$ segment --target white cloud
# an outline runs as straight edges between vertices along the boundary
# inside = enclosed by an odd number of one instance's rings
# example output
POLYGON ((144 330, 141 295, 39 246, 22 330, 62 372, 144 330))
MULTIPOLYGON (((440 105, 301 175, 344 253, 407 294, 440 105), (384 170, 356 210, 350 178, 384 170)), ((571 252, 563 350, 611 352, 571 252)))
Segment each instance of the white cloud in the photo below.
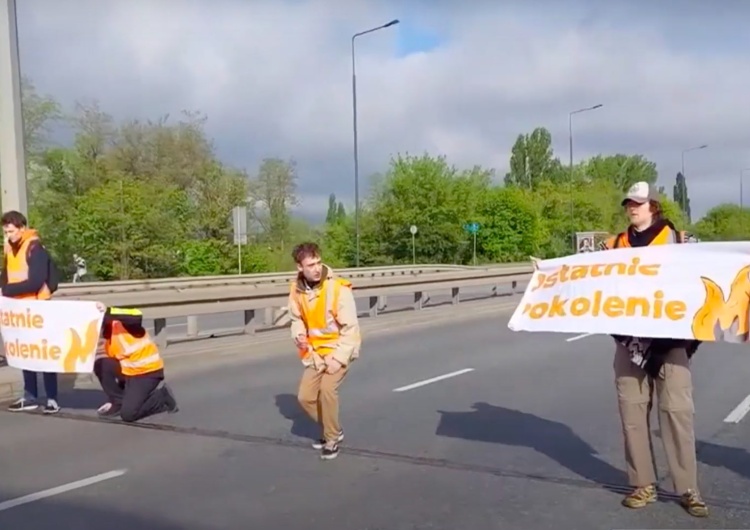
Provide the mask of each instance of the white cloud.
POLYGON ((750 81, 750 41, 728 41, 746 33, 741 24, 750 14, 748 4, 734 3, 730 14, 697 1, 673 0, 657 9, 640 0, 603 7, 588 0, 573 2, 488 2, 467 3, 414 1, 405 8, 391 1, 175 0, 22 0, 19 11, 23 69, 43 91, 70 105, 74 99, 95 98, 117 117, 152 117, 197 108, 209 115, 209 130, 223 159, 253 171, 264 156, 296 157, 305 207, 324 213, 330 191, 350 201, 353 196, 350 48, 350 34, 398 17, 405 23, 357 40, 360 163, 363 184, 369 174, 383 170, 391 153, 402 152, 443 154, 459 165, 481 164, 495 167, 501 176, 507 169, 509 151, 517 135, 543 125, 551 130, 558 155, 567 162, 567 117, 570 110, 603 102, 604 108, 574 117, 575 159, 598 153, 642 153, 658 163, 662 184, 671 189, 683 149, 708 142, 709 149, 686 155, 686 169, 694 216, 723 201, 738 201, 739 170, 750 165, 750 106, 744 104, 750 81), (434 51, 396 57, 397 32, 406 30, 410 27, 432 28, 449 39, 434 51))

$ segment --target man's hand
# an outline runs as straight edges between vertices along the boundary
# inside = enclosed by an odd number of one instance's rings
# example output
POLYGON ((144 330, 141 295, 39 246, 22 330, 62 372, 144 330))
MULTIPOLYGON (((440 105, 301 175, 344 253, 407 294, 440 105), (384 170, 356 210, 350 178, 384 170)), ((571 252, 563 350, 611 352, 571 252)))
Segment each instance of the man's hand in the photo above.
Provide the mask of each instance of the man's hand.
POLYGON ((326 361, 326 372, 332 375, 338 372, 342 368, 342 364, 334 358, 330 357, 326 361))
POLYGON ((304 334, 300 334, 295 337, 294 342, 295 340, 295 345, 300 349, 307 349, 308 347, 308 343, 307 338, 304 334))

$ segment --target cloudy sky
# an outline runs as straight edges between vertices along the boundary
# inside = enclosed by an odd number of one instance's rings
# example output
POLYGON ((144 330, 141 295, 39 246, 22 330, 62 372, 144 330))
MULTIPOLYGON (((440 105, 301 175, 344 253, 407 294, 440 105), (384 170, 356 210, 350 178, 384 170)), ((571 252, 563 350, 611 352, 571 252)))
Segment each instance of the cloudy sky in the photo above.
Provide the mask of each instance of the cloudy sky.
MULTIPOLYGON (((574 116, 575 160, 595 154, 642 153, 658 163, 661 184, 671 191, 684 149, 707 143, 710 147, 684 155, 694 218, 721 202, 739 202, 740 169, 750 167, 750 3, 745 0, 638 0, 599 2, 584 0, 488 1, 400 0, 17 0, 22 70, 39 88, 71 109, 75 101, 95 99, 116 118, 175 116, 183 109, 197 109, 209 115, 209 129, 222 160, 254 171, 262 157, 296 158, 304 213, 323 215, 329 192, 353 203, 351 59, 350 35, 398 18, 401 24, 356 39, 361 181, 386 168, 390 155, 399 152, 443 154, 460 167, 478 164, 495 168, 500 179, 507 171, 510 149, 517 135, 543 125, 552 132, 556 154, 568 163, 568 111, 601 103, 603 108, 574 116)), ((750 171, 746 172, 746 204, 750 200, 750 171)))

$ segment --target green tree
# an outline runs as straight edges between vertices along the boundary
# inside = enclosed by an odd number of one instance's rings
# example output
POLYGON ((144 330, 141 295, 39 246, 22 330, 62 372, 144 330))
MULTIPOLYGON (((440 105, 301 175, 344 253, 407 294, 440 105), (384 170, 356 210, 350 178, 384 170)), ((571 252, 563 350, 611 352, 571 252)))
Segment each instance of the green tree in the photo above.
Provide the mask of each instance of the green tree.
POLYGON ((332 193, 329 197, 329 203, 325 221, 327 225, 328 224, 335 224, 340 223, 344 221, 346 217, 346 212, 344 206, 342 202, 336 200, 336 195, 332 193))
POLYGON ((283 251, 288 245, 288 239, 291 215, 289 209, 299 203, 296 193, 296 163, 292 160, 286 161, 276 158, 267 158, 262 161, 256 177, 250 182, 250 193, 253 203, 258 206, 252 210, 256 220, 262 228, 264 235, 264 241, 269 242, 273 247, 278 247, 283 251))
POLYGON ((695 224, 694 229, 695 234, 702 240, 709 241, 745 241, 750 239, 750 209, 741 207, 734 204, 721 204, 708 211, 704 217, 695 224))
POLYGON ((478 251, 484 258, 494 262, 526 261, 530 255, 538 256, 541 249, 541 243, 546 239, 546 229, 539 210, 534 203, 534 196, 526 190, 515 187, 495 188, 484 194, 479 216, 481 227, 478 237, 478 251))
POLYGON ((187 238, 185 227, 191 211, 186 193, 174 186, 166 187, 158 183, 140 182, 122 176, 102 183, 77 200, 74 214, 69 221, 69 229, 79 254, 86 256, 89 269, 102 280, 152 277, 157 271, 164 275, 174 275, 178 274, 181 258, 177 251, 187 238))
POLYGON ((21 78, 22 117, 24 126, 24 145, 28 159, 33 159, 42 155, 48 143, 48 138, 53 125, 61 121, 63 116, 59 103, 51 97, 40 95, 32 81, 25 77, 21 78))
POLYGON ((681 172, 677 172, 676 181, 673 190, 673 201, 678 204, 689 224, 691 221, 690 200, 688 196, 688 191, 686 181, 684 176, 681 172))
POLYGON ((589 179, 610 181, 619 191, 624 192, 637 182, 644 181, 655 184, 658 178, 658 174, 655 163, 648 160, 640 155, 630 155, 619 154, 608 156, 596 155, 583 164, 582 172, 584 177, 589 179))
POLYGON ((519 135, 511 151, 510 166, 510 171, 505 177, 505 184, 509 186, 515 186, 527 189, 535 189, 543 180, 559 181, 564 178, 564 172, 559 159, 554 157, 551 135, 547 129, 541 127, 534 129, 531 134, 519 135))

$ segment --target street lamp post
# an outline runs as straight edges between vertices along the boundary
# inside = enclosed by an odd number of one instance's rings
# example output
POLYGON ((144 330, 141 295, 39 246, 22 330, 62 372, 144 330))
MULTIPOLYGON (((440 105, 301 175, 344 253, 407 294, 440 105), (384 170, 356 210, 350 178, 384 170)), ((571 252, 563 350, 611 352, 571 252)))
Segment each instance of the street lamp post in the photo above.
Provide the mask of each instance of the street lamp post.
POLYGON ((355 38, 395 25, 399 23, 399 19, 394 19, 386 24, 357 33, 352 36, 351 43, 352 77, 352 93, 353 115, 353 133, 354 155, 355 202, 355 223, 356 267, 360 266, 360 227, 359 223, 360 215, 359 186, 358 147, 357 112, 356 74, 355 57, 355 38))
POLYGON ((16 0, 0 0, 0 182, 2 189, 2 207, 4 211, 15 210, 27 214, 26 168, 25 159, 24 133, 22 113, 16 6, 16 0))
POLYGON ((698 146, 689 148, 682 151, 681 158, 681 172, 684 179, 685 176, 685 153, 690 152, 695 150, 699 150, 707 148, 709 146, 706 144, 705 144, 698 146))
MULTIPOLYGON (((594 106, 583 108, 569 112, 569 189, 570 211, 571 226, 573 229, 573 220, 574 216, 573 207, 573 141, 572 118, 574 114, 595 110, 603 107, 603 104, 596 104, 594 106)), ((571 235, 572 239, 573 250, 576 251, 575 236, 574 230, 571 235)))

